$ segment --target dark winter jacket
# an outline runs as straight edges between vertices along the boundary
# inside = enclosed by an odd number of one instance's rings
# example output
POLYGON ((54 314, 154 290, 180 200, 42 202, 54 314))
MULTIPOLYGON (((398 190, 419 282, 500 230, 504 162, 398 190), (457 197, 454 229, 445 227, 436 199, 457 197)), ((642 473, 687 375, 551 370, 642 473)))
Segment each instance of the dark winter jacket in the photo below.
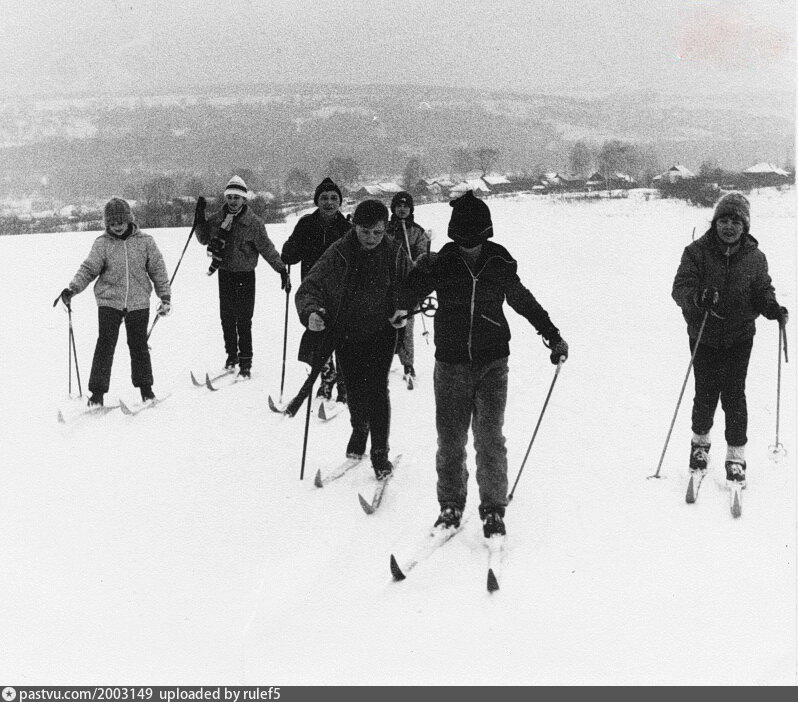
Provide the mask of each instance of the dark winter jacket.
MULTIPOLYGON (((362 249, 355 231, 351 230, 340 240, 328 248, 299 286, 295 298, 296 308, 302 325, 307 326, 310 314, 324 309, 328 343, 332 349, 341 340, 358 340, 368 338, 386 326, 397 308, 398 287, 407 275, 412 265, 407 256, 396 241, 386 236, 377 248, 369 252, 362 249)), ((322 337, 322 333, 306 331, 300 344, 299 361, 312 363, 316 345, 322 337)))
POLYGON ((260 254, 277 273, 286 268, 268 235, 264 223, 249 207, 243 213, 235 218, 229 232, 223 232, 220 225, 224 220, 226 213, 224 209, 212 215, 204 222, 199 223, 196 230, 196 237, 201 244, 208 245, 212 237, 218 236, 225 240, 222 261, 219 268, 226 271, 237 272, 251 271, 256 268, 260 254))
POLYGON ((95 277, 94 293, 98 306, 107 306, 115 309, 132 311, 149 308, 153 282, 159 299, 171 299, 169 280, 164 260, 152 236, 141 231, 136 224, 132 223, 123 238, 107 232, 96 238, 88 256, 79 268, 69 285, 69 289, 76 294, 82 292, 95 277))
POLYGON ((489 362, 509 355, 510 328, 502 310, 505 299, 514 310, 526 318, 548 342, 559 340, 559 332, 552 323, 548 314, 531 293, 521 282, 517 274, 517 263, 503 246, 489 241, 483 243, 480 255, 472 269, 460 253, 458 246, 454 242, 446 243, 438 253, 427 254, 421 257, 400 289, 399 309, 412 309, 419 300, 436 290, 438 306, 434 319, 436 359, 446 363, 489 362))
POLYGON ((688 334, 693 339, 697 338, 705 312, 698 308, 695 301, 705 287, 715 287, 719 292, 718 306, 708 317, 701 340, 702 344, 718 348, 728 348, 755 335, 755 320, 761 313, 772 319, 776 317, 778 309, 765 255, 758 247, 758 241, 749 234, 744 234, 739 247, 734 253, 727 255, 727 249, 711 229, 685 248, 673 283, 672 296, 680 307, 688 326, 688 334))
POLYGON ((414 262, 422 255, 429 252, 430 240, 424 229, 410 218, 403 220, 393 216, 390 221, 386 232, 395 239, 409 255, 414 262), (401 226, 404 221, 405 227, 401 226))
POLYGON ((301 262, 301 280, 305 278, 310 270, 329 246, 342 238, 352 227, 351 223, 339 211, 326 230, 322 225, 322 219, 319 209, 299 219, 292 233, 283 246, 281 257, 286 265, 292 265, 301 262))

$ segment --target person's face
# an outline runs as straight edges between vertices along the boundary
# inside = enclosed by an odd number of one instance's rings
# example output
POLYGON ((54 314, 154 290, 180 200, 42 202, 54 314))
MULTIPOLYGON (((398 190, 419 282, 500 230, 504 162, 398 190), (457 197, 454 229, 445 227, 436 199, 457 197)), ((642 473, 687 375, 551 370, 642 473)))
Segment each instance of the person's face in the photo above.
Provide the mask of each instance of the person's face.
POLYGON ((319 195, 318 202, 318 207, 322 214, 331 217, 338 211, 341 203, 337 192, 333 191, 324 191, 319 195))
POLYGON ((409 204, 403 203, 397 203, 394 208, 394 212, 397 218, 401 219, 405 219, 410 216, 411 209, 409 204))
POLYGON ((386 230, 386 225, 384 221, 380 221, 375 224, 370 226, 358 225, 355 228, 358 239, 362 247, 367 250, 373 249, 381 243, 384 237, 386 230))
POLYGON ((112 234, 116 236, 122 236, 126 231, 128 226, 128 222, 116 221, 108 223, 108 227, 112 234))
POLYGON ((234 213, 240 210, 244 203, 244 199, 242 196, 234 194, 227 194, 225 198, 229 211, 234 213))
POLYGON ((744 229, 744 224, 742 220, 736 217, 725 215, 716 220, 716 230, 719 237, 722 242, 728 245, 736 244, 741 239, 744 229))

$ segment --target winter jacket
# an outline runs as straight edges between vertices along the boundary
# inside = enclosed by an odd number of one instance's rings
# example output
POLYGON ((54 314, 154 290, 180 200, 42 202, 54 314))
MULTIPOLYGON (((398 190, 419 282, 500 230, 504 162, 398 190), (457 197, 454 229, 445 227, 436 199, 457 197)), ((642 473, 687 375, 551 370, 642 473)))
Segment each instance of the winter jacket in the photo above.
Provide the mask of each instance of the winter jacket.
POLYGON ((130 311, 149 308, 151 291, 154 283, 156 295, 162 300, 171 298, 169 279, 163 258, 152 236, 141 231, 136 224, 131 224, 125 235, 119 237, 107 232, 95 239, 89 255, 81 265, 69 285, 69 289, 76 294, 82 292, 95 277, 94 293, 98 306, 105 306, 130 311))
POLYGON ((408 252, 412 261, 416 261, 422 255, 429 252, 430 240, 424 229, 410 218, 403 220, 393 216, 388 225, 387 231, 396 241, 400 243, 405 252, 408 252), (404 221, 405 227, 401 226, 404 221))
MULTIPOLYGON (((360 253, 361 247, 354 230, 350 230, 343 238, 328 248, 300 285, 295 296, 296 308, 302 325, 307 326, 310 314, 324 308, 326 328, 334 333, 337 329, 350 328, 359 320, 351 317, 352 312, 347 310, 347 303, 350 299, 353 286, 358 284, 354 279, 355 259, 360 253)), ((388 281, 374 280, 365 275, 365 285, 384 287, 383 318, 385 326, 397 308, 397 297, 399 285, 406 277, 412 265, 407 256, 396 241, 386 235, 379 246, 385 247, 384 254, 388 261, 388 281)), ((300 344, 299 361, 311 363, 316 342, 322 335, 317 332, 306 331, 300 344)), ((328 341, 333 348, 338 337, 328 341)))
POLYGON ((301 279, 304 280, 310 270, 329 246, 342 238, 352 227, 351 223, 339 211, 326 231, 323 226, 319 209, 300 218, 290 236, 283 245, 281 257, 286 265, 292 265, 301 262, 301 279))
POLYGON ((229 232, 223 232, 220 226, 226 215, 225 208, 213 214, 204 222, 200 222, 196 229, 196 237, 201 244, 208 245, 214 236, 220 236, 225 242, 220 269, 233 272, 253 271, 257 265, 260 254, 276 272, 281 272, 285 267, 276 249, 268 235, 263 221, 247 207, 245 211, 235 218, 229 232))
POLYGON ((427 254, 421 257, 400 289, 399 309, 412 309, 419 300, 436 290, 438 306, 434 319, 434 326, 437 360, 449 363, 465 363, 473 361, 483 364, 509 355, 510 328, 502 310, 505 299, 514 310, 526 318, 547 341, 559 340, 559 331, 552 323, 548 314, 531 293, 521 282, 517 274, 517 263, 503 246, 488 241, 482 244, 482 248, 473 270, 459 252, 459 248, 454 242, 446 243, 438 253, 427 254))
POLYGON ((708 316, 700 343, 717 348, 728 348, 755 335, 755 319, 761 314, 774 319, 778 309, 765 255, 758 247, 758 241, 749 234, 744 234, 738 249, 727 256, 727 249, 712 231, 710 230, 685 248, 673 283, 672 296, 681 309, 688 326, 688 333, 691 339, 697 338, 705 312, 698 308, 695 301, 705 287, 713 287, 719 290, 719 304, 708 316))

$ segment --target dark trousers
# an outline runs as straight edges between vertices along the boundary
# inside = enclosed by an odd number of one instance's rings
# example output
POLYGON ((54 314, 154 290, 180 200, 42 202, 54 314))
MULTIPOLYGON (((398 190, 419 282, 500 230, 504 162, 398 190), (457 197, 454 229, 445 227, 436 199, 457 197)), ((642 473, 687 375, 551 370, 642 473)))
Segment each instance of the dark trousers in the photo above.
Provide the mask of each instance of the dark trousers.
MULTIPOLYGON (((717 349, 700 343, 694 360, 695 394, 692 413, 692 430, 697 434, 707 434, 713 425, 719 399, 725 415, 725 439, 729 446, 744 446, 747 442, 747 406, 745 392, 745 385, 749 361, 754 339, 749 339, 730 348, 717 349)), ((694 340, 690 339, 691 354, 695 348, 694 340)))
POLYGON ((336 348, 339 371, 344 377, 347 391, 352 435, 347 453, 365 454, 366 439, 371 435, 371 456, 388 455, 391 410, 388 383, 388 377, 393 357, 396 334, 394 329, 389 326, 379 331, 372 339, 339 342, 336 348))
POLYGON ((256 285, 255 271, 233 272, 219 269, 218 274, 220 314, 226 353, 238 357, 239 361, 250 363, 253 355, 251 326, 254 309, 256 285))
POLYGON ((88 388, 90 392, 103 394, 108 393, 115 349, 118 339, 120 325, 124 318, 131 363, 132 384, 136 387, 153 386, 153 378, 151 360, 147 340, 147 330, 149 318, 149 309, 144 309, 124 312, 107 306, 100 306, 98 310, 99 332, 94 354, 88 388))
POLYGON ((473 432, 477 480, 480 500, 480 516, 495 510, 503 514, 507 503, 507 458, 503 428, 508 386, 508 358, 504 357, 485 364, 465 363, 454 364, 436 361, 433 378, 436 407, 436 422, 438 445, 436 456, 437 484, 437 497, 441 507, 453 506, 463 510, 466 502, 469 473, 466 466, 469 426, 473 432))

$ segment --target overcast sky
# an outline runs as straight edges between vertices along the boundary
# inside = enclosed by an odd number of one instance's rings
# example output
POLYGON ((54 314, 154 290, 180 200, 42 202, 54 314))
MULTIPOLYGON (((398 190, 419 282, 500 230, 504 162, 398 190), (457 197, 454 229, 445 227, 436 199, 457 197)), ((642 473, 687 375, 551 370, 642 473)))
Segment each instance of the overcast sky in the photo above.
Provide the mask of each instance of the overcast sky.
POLYGON ((722 85, 729 90, 795 86, 795 0, 407 0, 381 3, 365 0, 131 0, 0 0, 0 95, 7 97, 81 91, 169 91, 205 83, 220 85, 239 82, 410 83, 527 91, 595 91, 631 87, 701 90, 722 85))

